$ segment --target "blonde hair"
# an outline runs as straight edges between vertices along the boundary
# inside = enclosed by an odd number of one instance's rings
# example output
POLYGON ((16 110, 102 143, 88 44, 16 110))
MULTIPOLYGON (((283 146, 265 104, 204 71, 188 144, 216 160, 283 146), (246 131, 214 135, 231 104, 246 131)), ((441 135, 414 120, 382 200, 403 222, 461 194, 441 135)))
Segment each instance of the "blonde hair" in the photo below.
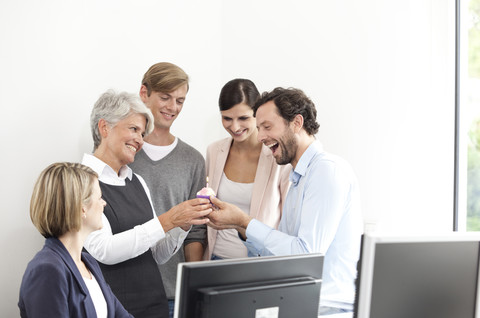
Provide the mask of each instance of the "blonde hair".
POLYGON ((46 238, 51 237, 58 237, 70 231, 79 231, 81 227, 81 220, 82 206, 91 204, 90 203, 94 182, 98 176, 91 168, 78 163, 61 162, 52 164, 42 171, 34 187, 30 203, 30 215, 32 222, 41 234, 46 238))
POLYGON ((144 75, 142 83, 147 89, 147 95, 150 96, 152 92, 170 93, 174 91, 180 87, 186 84, 188 90, 189 78, 185 71, 176 65, 171 63, 165 62, 160 62, 152 65, 144 75))

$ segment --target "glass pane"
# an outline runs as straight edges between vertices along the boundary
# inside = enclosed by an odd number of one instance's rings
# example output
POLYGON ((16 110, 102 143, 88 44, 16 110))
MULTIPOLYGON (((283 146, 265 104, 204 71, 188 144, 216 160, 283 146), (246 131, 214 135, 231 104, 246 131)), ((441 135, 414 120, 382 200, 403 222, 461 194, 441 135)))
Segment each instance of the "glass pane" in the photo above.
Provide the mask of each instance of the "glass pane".
POLYGON ((463 179, 466 184, 466 190, 464 196, 465 204, 461 204, 466 210, 466 231, 480 231, 480 0, 470 0, 465 2, 461 15, 463 30, 460 36, 466 38, 467 43, 463 52, 468 53, 468 56, 462 65, 461 70, 465 71, 460 81, 461 89, 460 107, 461 115, 461 125, 460 138, 465 139, 459 143, 465 149, 460 152, 466 154, 465 159, 467 165, 462 165, 466 171, 466 178, 463 179))

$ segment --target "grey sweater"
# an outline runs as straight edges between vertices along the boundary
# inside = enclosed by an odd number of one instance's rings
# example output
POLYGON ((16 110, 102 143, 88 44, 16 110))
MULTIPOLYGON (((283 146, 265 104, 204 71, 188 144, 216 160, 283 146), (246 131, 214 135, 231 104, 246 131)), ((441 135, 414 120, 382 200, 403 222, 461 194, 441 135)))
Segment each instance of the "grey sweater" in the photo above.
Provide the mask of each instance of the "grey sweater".
MULTIPOLYGON (((205 162, 203 156, 195 149, 178 138, 178 144, 167 156, 157 161, 152 161, 143 150, 137 153, 135 157, 135 161, 129 165, 133 171, 143 177, 150 191, 155 211, 157 215, 163 214, 177 204, 196 197, 196 193, 205 185, 205 162)), ((174 299, 175 295, 177 264, 186 260, 182 248, 178 253, 174 254, 170 260, 164 264, 158 266, 162 277, 166 293, 168 299, 174 299)), ((194 226, 191 230, 184 242, 185 245, 192 242, 200 242, 206 246, 206 226, 194 226)))

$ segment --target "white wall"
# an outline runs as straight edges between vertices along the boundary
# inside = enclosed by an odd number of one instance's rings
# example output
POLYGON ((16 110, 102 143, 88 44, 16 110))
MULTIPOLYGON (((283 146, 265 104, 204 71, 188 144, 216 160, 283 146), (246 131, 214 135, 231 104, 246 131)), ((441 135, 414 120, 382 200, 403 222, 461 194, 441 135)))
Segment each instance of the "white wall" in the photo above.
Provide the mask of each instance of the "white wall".
POLYGON ((180 65, 191 77, 191 88, 183 111, 172 131, 203 153, 209 143, 226 135, 221 127, 217 110, 218 92, 225 82, 236 77, 252 78, 262 92, 281 85, 301 88, 316 102, 321 126, 318 136, 328 150, 346 158, 357 172, 363 193, 363 208, 368 227, 389 231, 448 231, 452 229, 453 183, 454 94, 454 1, 440 0, 379 1, 374 0, 306 1, 128 1, 12 0, 0 2, 0 106, 2 111, 0 135, 5 143, 0 158, 3 170, 0 194, 3 229, 0 233, 2 260, 0 267, 0 314, 9 317, 17 316, 18 289, 25 266, 44 242, 29 220, 29 202, 33 183, 42 169, 55 161, 80 161, 82 153, 91 151, 92 144, 89 129, 89 113, 97 97, 108 88, 137 92, 142 75, 150 65, 160 61, 169 61, 180 65))

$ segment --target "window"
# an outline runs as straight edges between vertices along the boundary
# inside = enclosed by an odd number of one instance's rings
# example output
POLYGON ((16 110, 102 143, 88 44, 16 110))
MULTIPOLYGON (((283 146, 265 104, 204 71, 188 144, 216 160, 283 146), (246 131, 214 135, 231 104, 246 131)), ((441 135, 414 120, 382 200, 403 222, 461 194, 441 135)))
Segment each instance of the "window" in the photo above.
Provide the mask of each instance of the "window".
POLYGON ((461 231, 480 231, 480 0, 457 0, 457 26, 456 71, 457 75, 456 88, 456 173, 455 206, 456 210, 455 229, 461 231))

